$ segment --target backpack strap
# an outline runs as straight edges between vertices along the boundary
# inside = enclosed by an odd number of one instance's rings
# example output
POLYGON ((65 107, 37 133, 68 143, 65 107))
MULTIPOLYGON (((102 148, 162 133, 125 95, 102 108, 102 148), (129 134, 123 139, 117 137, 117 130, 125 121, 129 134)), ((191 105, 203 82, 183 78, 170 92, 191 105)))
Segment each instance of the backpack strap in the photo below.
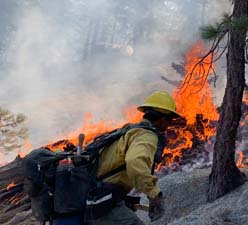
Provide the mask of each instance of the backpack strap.
POLYGON ((122 127, 123 128, 116 129, 112 131, 105 133, 94 138, 93 142, 88 145, 85 149, 85 153, 88 154, 89 154, 93 157, 91 158, 96 158, 100 156, 100 154, 104 151, 104 147, 109 145, 113 143, 113 142, 117 140, 122 136, 126 134, 129 130, 136 128, 143 128, 152 131, 158 135, 157 129, 145 122, 140 122, 142 123, 134 124, 127 124, 122 127))
POLYGON ((156 167, 160 162, 161 164, 163 154, 163 150, 164 150, 166 144, 166 140, 164 132, 158 132, 158 142, 157 149, 155 154, 153 163, 151 173, 153 176, 156 167))
POLYGON ((108 172, 103 175, 98 177, 99 180, 103 180, 107 178, 112 176, 113 175, 122 171, 126 169, 126 164, 124 164, 108 172))
MULTIPOLYGON (((142 123, 134 124, 127 124, 121 128, 119 129, 113 130, 115 131, 110 132, 110 136, 112 134, 118 136, 118 138, 117 139, 124 135, 130 130, 136 128, 141 128, 149 130, 155 133, 158 137, 158 144, 155 156, 154 157, 154 161, 152 167, 151 173, 153 174, 155 169, 156 165, 161 162, 161 158, 162 154, 165 144, 165 138, 164 133, 160 132, 154 127, 149 124, 150 123, 144 122, 140 122, 142 123), (116 132, 115 134, 113 133, 116 132), (118 135, 117 133, 118 131, 118 135)), ((98 177, 99 180, 103 180, 116 174, 126 169, 126 164, 124 164, 120 166, 102 175, 103 176, 98 177)), ((100 136, 96 138, 100 138, 104 136, 100 136)), ((101 154, 103 152, 102 150, 101 154)), ((110 144, 113 142, 109 143, 110 144)))
POLYGON ((166 140, 164 132, 162 132, 158 131, 155 127, 151 126, 149 123, 145 122, 142 122, 138 124, 131 124, 126 132, 131 129, 136 128, 143 128, 154 132, 158 137, 158 142, 157 149, 155 154, 153 163, 151 171, 152 176, 153 175, 156 167, 162 160, 163 151, 166 144, 166 140))

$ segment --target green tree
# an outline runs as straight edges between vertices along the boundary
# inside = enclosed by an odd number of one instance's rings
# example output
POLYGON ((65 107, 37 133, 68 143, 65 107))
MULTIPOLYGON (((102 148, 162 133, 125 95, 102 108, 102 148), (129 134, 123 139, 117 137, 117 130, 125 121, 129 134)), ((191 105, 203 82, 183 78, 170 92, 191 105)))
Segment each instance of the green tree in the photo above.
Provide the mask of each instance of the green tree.
POLYGON ((10 151, 17 150, 22 146, 23 142, 28 136, 27 128, 24 125, 25 119, 26 119, 24 115, 23 114, 19 114, 15 115, 8 110, 1 107, 0 108, 0 151, 8 153, 10 151))
POLYGON ((204 39, 213 40, 211 49, 204 57, 199 60, 199 64, 204 62, 204 58, 210 55, 213 62, 219 59, 223 53, 227 52, 226 56, 227 62, 227 83, 221 108, 219 121, 217 129, 216 140, 214 147, 212 170, 209 179, 209 187, 207 195, 208 201, 212 201, 222 196, 245 182, 246 178, 244 174, 240 172, 235 163, 235 145, 238 127, 242 112, 241 111, 241 107, 243 95, 243 91, 245 86, 245 69, 247 46, 248 14, 248 0, 233 0, 233 11, 232 15, 225 15, 220 23, 202 28, 202 35, 204 39), (227 41, 226 47, 223 49, 220 48, 220 42, 224 40, 227 41))

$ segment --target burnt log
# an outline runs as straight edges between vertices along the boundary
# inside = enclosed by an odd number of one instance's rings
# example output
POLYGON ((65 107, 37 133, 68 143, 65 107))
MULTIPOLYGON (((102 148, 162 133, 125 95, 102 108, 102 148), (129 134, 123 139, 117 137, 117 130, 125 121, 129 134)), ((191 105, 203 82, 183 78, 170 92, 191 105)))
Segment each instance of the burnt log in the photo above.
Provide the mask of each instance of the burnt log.
POLYGON ((1 173, 0 180, 0 189, 3 189, 7 187, 7 185, 11 183, 11 182, 18 183, 22 183, 24 178, 23 175, 22 160, 18 155, 15 160, 12 162, 2 167, 0 167, 0 175, 1 173))
MULTIPOLYGON (((7 222, 11 220, 19 213, 24 211, 30 210, 31 206, 29 197, 24 193, 24 179, 22 163, 22 159, 18 156, 15 160, 8 164, 0 168, 0 181, 1 185, 0 196, 0 224, 12 224, 7 222), (7 186, 13 182, 13 186, 7 188, 7 186)), ((18 224, 20 223, 15 223, 18 224)))
POLYGON ((21 183, 16 185, 11 188, 7 189, 9 188, 6 188, 2 190, 0 190, 0 202, 5 200, 6 199, 7 199, 16 195, 16 194, 23 193, 24 189, 24 184, 23 182, 21 183))

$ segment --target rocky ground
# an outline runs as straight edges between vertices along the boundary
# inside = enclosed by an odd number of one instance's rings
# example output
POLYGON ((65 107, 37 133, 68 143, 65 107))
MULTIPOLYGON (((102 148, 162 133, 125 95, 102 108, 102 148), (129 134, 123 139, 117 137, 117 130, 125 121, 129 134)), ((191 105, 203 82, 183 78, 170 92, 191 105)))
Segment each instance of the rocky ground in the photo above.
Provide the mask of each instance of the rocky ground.
MULTIPOLYGON (((212 203, 206 203, 206 194, 209 172, 210 174, 210 169, 198 169, 188 173, 183 172, 174 173, 161 179, 160 184, 161 188, 165 195, 165 199, 166 205, 165 204, 166 211, 164 215, 160 220, 150 223, 147 215, 139 212, 139 216, 144 220, 146 224, 159 225, 248 225, 248 181, 242 186, 212 203)), ((248 176, 248 170, 246 169, 244 171, 248 176)))
MULTIPOLYGON (((159 183, 162 191, 164 192, 166 206, 165 214, 160 220, 150 223, 147 213, 140 211, 137 212, 138 216, 147 224, 158 225, 248 225, 248 182, 230 193, 212 203, 206 203, 206 193, 208 181, 208 176, 210 172, 209 168, 205 169, 196 169, 190 172, 177 172, 166 176, 160 179, 159 183)), ((23 225, 37 225, 39 224, 32 216, 30 208, 30 203, 28 197, 23 197, 20 204, 10 203, 9 198, 7 198, 3 188, 0 192, 0 224, 9 225, 14 225, 18 224, 23 225)), ((20 169, 21 161, 19 159, 13 163, 5 167, 0 168, 0 176, 1 186, 5 186, 10 178, 20 182, 22 175, 12 176, 15 167, 20 169)), ((147 204, 147 199, 143 196, 142 203, 147 204)), ((243 171, 248 175, 248 168, 243 171)))

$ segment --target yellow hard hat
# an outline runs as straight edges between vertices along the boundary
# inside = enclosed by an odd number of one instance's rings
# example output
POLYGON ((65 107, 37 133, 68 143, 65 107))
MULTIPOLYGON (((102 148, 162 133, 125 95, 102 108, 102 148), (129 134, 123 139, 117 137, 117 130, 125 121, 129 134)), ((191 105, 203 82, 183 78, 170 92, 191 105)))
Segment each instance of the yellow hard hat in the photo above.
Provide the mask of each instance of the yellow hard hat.
POLYGON ((139 111, 144 112, 144 111, 147 107, 151 107, 155 110, 165 114, 169 114, 173 113, 175 116, 176 117, 181 117, 176 111, 176 105, 174 100, 172 96, 167 92, 156 91, 145 99, 144 104, 143 104, 137 108, 139 111))

